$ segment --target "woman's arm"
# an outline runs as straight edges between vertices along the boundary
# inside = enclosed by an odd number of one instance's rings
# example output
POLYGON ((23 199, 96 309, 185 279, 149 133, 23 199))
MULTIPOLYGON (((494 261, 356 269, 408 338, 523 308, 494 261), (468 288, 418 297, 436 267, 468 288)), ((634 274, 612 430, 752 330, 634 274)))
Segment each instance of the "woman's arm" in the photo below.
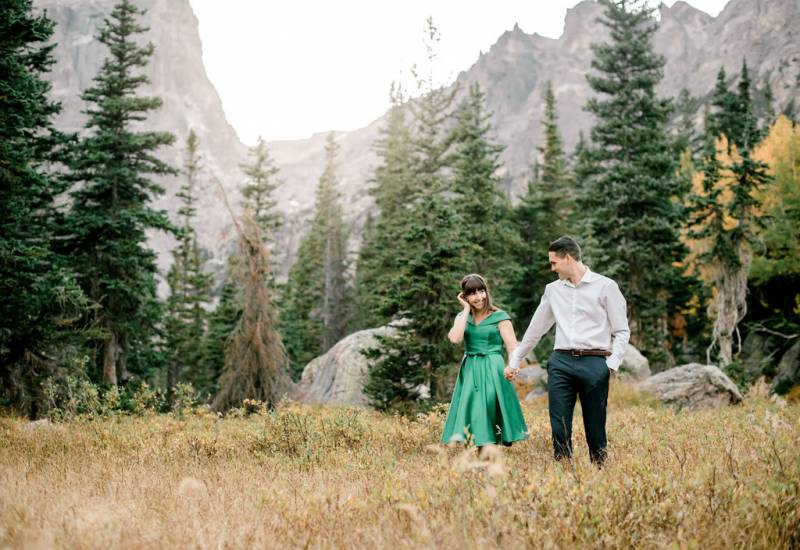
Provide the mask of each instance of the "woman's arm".
POLYGON ((510 357, 518 345, 512 323, 510 320, 503 320, 498 323, 498 328, 506 350, 507 352, 507 356, 510 357))
MULTIPOLYGON (((507 357, 510 358, 518 345, 512 323, 510 320, 503 320, 498 323, 498 328, 506 350, 507 352, 507 357)), ((516 378, 517 371, 513 370, 508 365, 504 370, 504 375, 508 380, 512 380, 516 378)))
POLYGON ((458 299, 464 308, 455 318, 453 325, 448 334, 448 338, 451 343, 457 344, 462 342, 466 326, 467 318, 470 312, 470 306, 463 297, 459 292, 458 299))

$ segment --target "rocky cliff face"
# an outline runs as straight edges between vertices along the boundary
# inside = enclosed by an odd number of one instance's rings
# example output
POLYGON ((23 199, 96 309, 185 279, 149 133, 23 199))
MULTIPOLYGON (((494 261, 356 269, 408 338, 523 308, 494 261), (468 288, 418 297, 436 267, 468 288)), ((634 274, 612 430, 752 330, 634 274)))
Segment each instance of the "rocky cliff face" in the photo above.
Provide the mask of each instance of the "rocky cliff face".
MULTIPOLYGON (((591 127, 591 116, 582 109, 591 93, 585 76, 591 69, 591 43, 605 40, 605 29, 597 20, 603 11, 595 1, 585 0, 567 12, 564 34, 557 40, 527 34, 517 27, 503 34, 496 43, 456 80, 464 91, 473 82, 479 82, 486 93, 497 140, 506 146, 503 156, 506 184, 513 195, 524 190, 535 148, 541 139, 542 95, 547 82, 552 80, 558 104, 561 132, 569 148, 591 127)), ((666 57, 665 76, 659 91, 665 96, 676 96, 684 86, 695 96, 704 96, 711 90, 720 64, 732 75, 737 73, 745 56, 755 83, 760 87, 767 79, 773 88, 778 109, 797 96, 800 83, 800 3, 795 0, 732 0, 715 19, 683 2, 660 7, 661 26, 654 39, 655 50, 666 57)), ((152 28, 146 37, 156 45, 156 52, 148 71, 152 84, 147 91, 162 97, 165 105, 152 119, 156 128, 175 132, 179 142, 164 155, 175 164, 180 164, 182 143, 191 127, 198 133, 205 158, 208 187, 200 204, 199 231, 203 243, 214 253, 216 270, 224 265, 225 240, 229 217, 212 183, 220 180, 235 201, 244 179, 237 165, 246 159, 246 150, 227 121, 219 98, 204 70, 196 20, 188 0, 137 0, 137 4, 149 10, 144 22, 152 28)), ((56 21, 57 63, 52 74, 54 96, 65 104, 59 126, 71 131, 82 127, 80 92, 89 86, 107 52, 93 37, 103 18, 110 12, 115 0, 34 0, 56 21)), ((278 260, 285 275, 313 208, 315 187, 323 164, 324 134, 305 140, 273 142, 270 146, 285 183, 276 194, 288 222, 278 239, 278 260)), ((364 129, 339 135, 341 147, 339 188, 353 231, 354 247, 371 202, 366 189, 375 158, 371 146, 383 121, 379 119, 364 129)), ((179 178, 162 182, 169 192, 158 204, 174 212, 179 178)), ((152 236, 163 266, 168 265, 171 242, 162 235, 152 236)))

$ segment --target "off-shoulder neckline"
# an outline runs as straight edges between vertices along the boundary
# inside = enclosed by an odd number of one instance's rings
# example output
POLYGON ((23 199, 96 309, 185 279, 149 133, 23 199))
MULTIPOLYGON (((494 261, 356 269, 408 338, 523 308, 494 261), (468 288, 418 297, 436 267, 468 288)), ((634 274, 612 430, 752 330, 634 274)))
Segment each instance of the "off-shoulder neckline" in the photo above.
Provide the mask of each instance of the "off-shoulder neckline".
POLYGON ((504 311, 498 308, 488 315, 478 323, 475 323, 474 319, 471 312, 468 316, 468 321, 476 327, 480 326, 483 324, 490 318, 494 315, 498 313, 503 312, 504 311))

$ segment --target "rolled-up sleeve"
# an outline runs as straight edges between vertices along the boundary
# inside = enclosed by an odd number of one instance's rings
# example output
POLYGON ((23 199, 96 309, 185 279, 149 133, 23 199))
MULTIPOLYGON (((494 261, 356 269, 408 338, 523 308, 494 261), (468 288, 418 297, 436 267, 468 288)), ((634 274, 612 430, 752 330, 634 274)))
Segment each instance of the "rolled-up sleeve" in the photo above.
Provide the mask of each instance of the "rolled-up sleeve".
POLYGON ((523 358, 527 356, 530 352, 553 325, 556 321, 548 298, 546 289, 526 331, 519 345, 512 354, 509 360, 509 366, 512 368, 518 368, 519 364, 523 358))
POLYGON ((618 285, 612 281, 605 289, 605 300, 607 313, 611 331, 612 345, 611 354, 606 360, 607 366, 614 371, 617 371, 622 362, 626 347, 630 338, 630 332, 627 315, 627 308, 626 301, 620 290, 618 285))

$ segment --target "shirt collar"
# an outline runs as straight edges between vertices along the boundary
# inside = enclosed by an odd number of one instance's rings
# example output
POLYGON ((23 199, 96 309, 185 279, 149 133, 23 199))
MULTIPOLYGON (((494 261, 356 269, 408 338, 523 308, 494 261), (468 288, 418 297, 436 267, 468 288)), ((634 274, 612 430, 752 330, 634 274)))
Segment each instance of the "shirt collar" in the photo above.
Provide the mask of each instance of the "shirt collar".
POLYGON ((587 284, 592 282, 596 280, 598 276, 586 265, 586 270, 582 277, 578 283, 578 285, 574 285, 567 279, 560 281, 565 285, 574 288, 583 284, 587 284))

